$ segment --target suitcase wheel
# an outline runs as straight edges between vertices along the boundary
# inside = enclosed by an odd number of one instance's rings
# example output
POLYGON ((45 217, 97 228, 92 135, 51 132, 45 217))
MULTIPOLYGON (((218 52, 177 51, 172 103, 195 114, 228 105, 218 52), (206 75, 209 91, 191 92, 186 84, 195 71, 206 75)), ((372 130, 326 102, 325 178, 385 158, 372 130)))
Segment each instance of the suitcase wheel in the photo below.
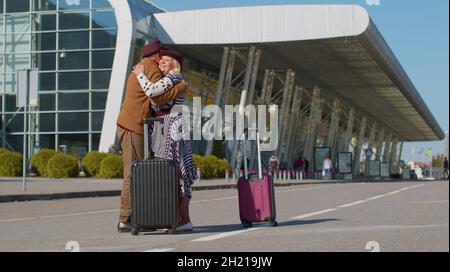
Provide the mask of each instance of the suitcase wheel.
POLYGON ((241 221, 242 224, 244 228, 251 228, 252 227, 252 223, 250 222, 245 221, 241 221))
POLYGON ((271 227, 275 227, 278 226, 278 222, 274 220, 269 222, 271 227))
POLYGON ((133 227, 131 231, 131 235, 136 236, 139 234, 139 229, 134 227, 133 227))

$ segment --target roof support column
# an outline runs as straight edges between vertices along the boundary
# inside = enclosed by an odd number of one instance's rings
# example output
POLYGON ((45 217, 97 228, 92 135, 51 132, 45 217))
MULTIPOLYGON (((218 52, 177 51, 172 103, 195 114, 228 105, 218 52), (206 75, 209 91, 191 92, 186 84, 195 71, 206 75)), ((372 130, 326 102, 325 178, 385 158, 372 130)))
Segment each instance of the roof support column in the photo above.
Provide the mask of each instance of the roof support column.
POLYGON ((250 83, 249 91, 247 97, 247 104, 256 104, 254 99, 255 89, 258 73, 261 55, 261 51, 259 48, 254 54, 254 60, 252 66, 253 66, 252 69, 250 83))
POLYGON ((372 150, 372 154, 370 157, 366 157, 364 168, 364 174, 365 176, 369 176, 369 166, 373 156, 374 156, 374 152, 373 151, 375 146, 376 146, 375 142, 375 138, 376 134, 377 124, 375 123, 373 123, 370 133, 368 145, 368 148, 372 150))
POLYGON ((288 136, 286 156, 286 161, 292 163, 295 149, 295 139, 297 130, 297 126, 301 126, 300 120, 301 116, 301 106, 303 95, 303 88, 296 86, 295 89, 290 116, 290 123, 288 129, 288 136))
POLYGON ((401 142, 399 150, 399 152, 397 160, 399 162, 401 159, 403 153, 404 143, 405 142, 401 142))
POLYGON ((390 153, 391 149, 392 139, 392 135, 390 132, 386 138, 384 145, 383 156, 383 162, 388 162, 389 160, 390 153))
POLYGON ((340 100, 336 98, 334 101, 333 106, 331 119, 326 144, 327 146, 331 147, 331 154, 333 161, 336 156, 337 152, 336 153, 337 145, 337 137, 339 126, 341 115, 341 105, 340 100))
MULTIPOLYGON (((243 85, 242 94, 247 91, 247 95, 251 82, 252 78, 256 79, 256 76, 251 75, 256 71, 253 69, 254 59, 255 61, 256 48, 253 46, 251 46, 248 55, 248 60, 246 66, 244 82, 244 87, 243 85)), ((239 141, 239 139, 235 139, 233 146, 233 151, 231 157, 231 166, 238 170, 239 170, 243 157, 243 152, 247 151, 239 148, 242 141, 239 141)), ((244 100, 240 100, 244 102, 244 108, 247 104, 246 101, 248 101, 246 96, 244 100)), ((252 160, 254 158, 248 158, 252 160)))
POLYGON ((376 146, 375 158, 376 161, 380 161, 382 152, 382 146, 385 135, 384 129, 383 128, 379 134, 376 146))
POLYGON ((293 94, 293 90, 295 78, 295 73, 289 68, 286 73, 286 77, 283 91, 281 107, 280 106, 281 113, 280 118, 281 122, 279 122, 279 133, 280 145, 278 145, 277 155, 281 162, 285 162, 287 149, 287 141, 289 121, 289 113, 291 109, 292 100, 293 94))
MULTIPOLYGON (((226 97, 224 97, 224 90, 226 79, 231 81, 231 77, 229 77, 225 78, 227 73, 227 70, 229 62, 231 62, 231 55, 233 55, 233 59, 235 54, 230 54, 230 48, 228 47, 224 47, 224 48, 219 76, 219 77, 215 99, 215 104, 217 105, 223 110, 224 108, 226 97)), ((213 141, 208 141, 206 150, 205 155, 211 155, 212 153, 213 141)), ((233 60, 233 64, 234 64, 234 60, 233 60)), ((231 70, 233 69, 232 67, 231 70)))
POLYGON ((313 162, 313 153, 314 147, 316 143, 319 126, 321 121, 322 109, 322 101, 320 96, 321 90, 318 86, 314 87, 312 103, 311 105, 307 136, 306 140, 305 147, 304 157, 311 163, 313 162))
POLYGON ((360 160, 362 147, 362 143, 364 139, 366 130, 367 120, 366 116, 363 116, 361 123, 361 124, 358 137, 356 140, 354 151, 354 155, 353 172, 354 175, 359 175, 360 171, 360 160))
POLYGON ((391 148, 390 157, 390 171, 392 174, 396 174, 398 173, 397 168, 398 170, 397 164, 398 164, 396 160, 397 156, 398 143, 399 145, 397 138, 392 144, 391 148))
POLYGON ((353 129, 355 120, 355 112, 354 108, 351 108, 349 112, 349 115, 347 123, 347 129, 345 134, 343 138, 343 143, 342 147, 341 152, 349 152, 349 147, 351 143, 353 133, 353 129))

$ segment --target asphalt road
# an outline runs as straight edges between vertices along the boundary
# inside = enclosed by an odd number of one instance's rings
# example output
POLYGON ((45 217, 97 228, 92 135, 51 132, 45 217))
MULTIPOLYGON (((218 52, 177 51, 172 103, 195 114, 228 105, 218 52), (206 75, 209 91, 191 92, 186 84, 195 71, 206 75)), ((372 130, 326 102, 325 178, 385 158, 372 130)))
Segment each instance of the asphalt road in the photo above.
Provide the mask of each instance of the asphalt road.
POLYGON ((195 191, 191 209, 191 218, 195 227, 195 232, 170 235, 159 232, 146 233, 133 238, 130 234, 120 234, 116 232, 119 199, 114 197, 6 203, 0 204, 0 251, 68 251, 65 247, 85 251, 100 251, 237 252, 249 252, 360 251, 364 252, 373 251, 393 252, 402 251, 449 251, 449 183, 444 182, 367 183, 306 185, 276 188, 277 220, 280 224, 276 227, 271 227, 267 224, 256 224, 250 229, 244 229, 240 223, 236 190, 195 191))

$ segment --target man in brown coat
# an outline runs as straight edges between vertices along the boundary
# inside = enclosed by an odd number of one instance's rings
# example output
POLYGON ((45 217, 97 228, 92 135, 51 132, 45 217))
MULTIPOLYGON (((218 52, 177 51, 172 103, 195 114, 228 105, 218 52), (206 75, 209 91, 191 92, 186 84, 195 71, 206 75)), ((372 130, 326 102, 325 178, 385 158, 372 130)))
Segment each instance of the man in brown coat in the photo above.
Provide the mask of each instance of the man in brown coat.
MULTIPOLYGON (((131 73, 128 79, 125 99, 120 112, 117 122, 117 135, 121 145, 123 156, 123 172, 124 178, 120 201, 120 215, 118 229, 119 232, 127 232, 131 231, 130 216, 131 218, 131 197, 130 193, 131 187, 131 165, 134 160, 144 160, 143 119, 151 116, 151 103, 162 105, 175 99, 177 95, 183 92, 187 89, 187 83, 183 82, 177 85, 169 91, 157 97, 150 98, 143 92, 142 88, 135 75, 131 73)), ((146 45, 143 50, 143 57, 142 62, 144 65, 144 72, 149 80, 153 82, 160 80, 163 76, 158 66, 159 56, 159 52, 162 48, 160 41, 156 41, 146 45)))

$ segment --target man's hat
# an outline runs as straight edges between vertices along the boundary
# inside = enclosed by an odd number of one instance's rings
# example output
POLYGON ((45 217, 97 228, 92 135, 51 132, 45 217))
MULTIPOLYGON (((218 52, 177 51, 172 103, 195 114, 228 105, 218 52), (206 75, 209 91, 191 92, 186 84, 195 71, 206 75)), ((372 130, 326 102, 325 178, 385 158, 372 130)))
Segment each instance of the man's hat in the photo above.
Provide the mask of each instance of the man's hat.
POLYGON ((181 54, 178 52, 174 50, 168 50, 163 48, 163 49, 160 50, 160 55, 163 56, 168 56, 176 60, 177 60, 181 67, 182 68, 184 60, 181 54))
POLYGON ((161 49, 163 49, 163 46, 159 40, 157 40, 153 42, 148 44, 143 47, 143 58, 145 58, 157 53, 160 52, 161 49))

